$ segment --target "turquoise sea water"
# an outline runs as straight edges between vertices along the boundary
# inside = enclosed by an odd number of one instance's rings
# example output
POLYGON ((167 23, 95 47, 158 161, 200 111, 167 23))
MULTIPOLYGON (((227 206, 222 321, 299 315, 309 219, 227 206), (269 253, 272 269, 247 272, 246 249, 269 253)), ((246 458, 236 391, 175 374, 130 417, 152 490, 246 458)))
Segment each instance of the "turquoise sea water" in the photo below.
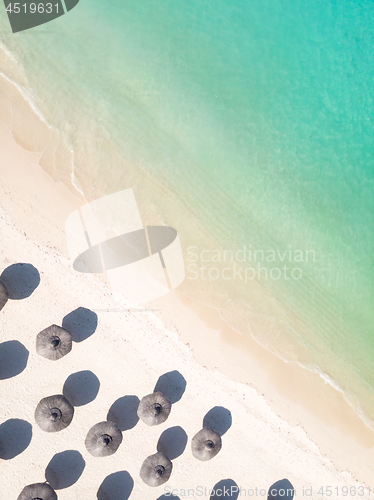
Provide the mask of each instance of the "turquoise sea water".
MULTIPOLYGON (((248 255, 242 267, 267 269, 246 284, 243 279, 203 278, 199 267, 197 280, 188 271, 184 289, 193 297, 219 307, 234 326, 252 335, 284 357, 326 374, 343 389, 352 402, 374 420, 374 285, 373 281, 374 215, 374 136, 372 84, 374 77, 374 2, 334 1, 259 0, 255 1, 167 0, 137 2, 82 0, 74 10, 51 23, 17 35, 10 34, 4 10, 0 15, 1 41, 21 62, 37 106, 73 152, 75 182, 89 199, 132 186, 147 216, 147 210, 179 230, 188 265, 192 245, 201 265, 201 251, 208 248, 209 266, 223 268, 228 262, 212 263, 213 250, 258 250, 258 259, 248 255), (269 277, 272 268, 284 266, 281 257, 285 251, 290 268, 298 268, 296 279, 269 277), (270 258, 272 250, 279 253, 275 261, 270 258), (167 197, 160 185, 168 187, 167 197)), ((57 168, 56 176, 66 180, 73 166, 65 163, 57 168)))

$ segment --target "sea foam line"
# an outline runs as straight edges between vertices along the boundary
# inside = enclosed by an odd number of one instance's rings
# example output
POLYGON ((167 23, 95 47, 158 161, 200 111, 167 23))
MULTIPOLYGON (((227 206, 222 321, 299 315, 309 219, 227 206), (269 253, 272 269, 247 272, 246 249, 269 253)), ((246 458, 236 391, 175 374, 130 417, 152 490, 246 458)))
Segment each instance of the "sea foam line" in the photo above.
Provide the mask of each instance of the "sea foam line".
POLYGON ((39 108, 36 105, 33 100, 33 96, 27 89, 10 78, 2 72, 0 70, 0 76, 2 77, 11 84, 15 86, 20 93, 24 99, 30 106, 37 116, 47 125, 49 129, 53 129, 53 127, 49 124, 39 108))
MULTIPOLYGON (((23 98, 27 102, 38 117, 47 125, 49 129, 53 128, 48 122, 44 116, 42 112, 35 103, 35 99, 31 91, 31 88, 28 90, 23 86, 7 76, 4 72, 0 71, 0 76, 1 76, 18 90, 23 98)), ((23 69, 21 62, 17 58, 4 44, 5 43, 0 43, 0 49, 14 62, 23 69)))
MULTIPOLYGON (((351 401, 351 399, 336 381, 329 375, 323 372, 319 366, 309 366, 299 362, 294 362, 299 366, 304 369, 317 374, 329 385, 342 394, 345 400, 358 415, 367 427, 374 430, 374 421, 370 419, 356 402, 351 401)), ((35 103, 32 92, 6 75, 4 72, 0 71, 0 76, 2 77, 17 89, 21 95, 44 124, 45 123, 49 129, 53 129, 44 116, 42 112, 35 103)), ((83 197, 88 204, 88 202, 83 191, 79 186, 75 174, 74 151, 70 150, 72 157, 71 163, 72 169, 70 176, 71 184, 83 197)), ((21 64, 14 54, 7 49, 3 43, 0 43, 0 48, 12 61, 21 66, 21 64)), ((223 317, 220 310, 213 306, 213 308, 217 310, 221 319, 231 328, 241 335, 244 334, 230 325, 223 317)), ((268 350, 268 347, 264 345, 254 336, 253 331, 249 334, 258 344, 268 350)), ((272 352, 286 363, 291 362, 278 353, 272 352)))
POLYGON ((313 373, 318 374, 323 381, 342 394, 344 399, 347 403, 354 411, 369 429, 374 430, 374 421, 368 417, 361 407, 359 403, 358 404, 353 395, 351 398, 348 393, 341 387, 339 383, 328 374, 323 371, 318 365, 305 365, 301 363, 296 362, 299 366, 313 373))
MULTIPOLYGON (((2 77, 17 89, 23 98, 30 106, 34 113, 39 117, 41 121, 47 125, 51 131, 54 127, 50 125, 40 109, 35 103, 35 99, 31 91, 26 89, 26 88, 9 77, 4 72, 0 71, 0 76, 2 77)), ((72 158, 71 162, 72 166, 72 171, 70 175, 71 185, 82 195, 86 202, 87 202, 85 195, 83 191, 79 186, 75 175, 74 152, 75 151, 71 150, 72 158)), ((0 43, 0 48, 12 61, 21 66, 21 64, 14 54, 2 43, 0 43)))
MULTIPOLYGON (((358 403, 346 393, 336 380, 322 370, 318 365, 314 364, 307 365, 297 361, 291 361, 278 352, 276 352, 260 341, 253 333, 251 328, 250 336, 253 340, 262 347, 273 354, 286 363, 294 363, 302 369, 316 374, 320 376, 324 382, 342 394, 344 399, 357 415, 369 429, 374 430, 374 421, 369 417, 366 414, 358 403)), ((220 318, 226 325, 237 333, 243 336, 243 333, 229 323, 224 317, 220 309, 215 306, 207 305, 201 302, 196 301, 218 312, 220 318)), ((309 344, 303 342, 304 346, 309 344)), ((191 298, 187 293, 186 295, 191 298)))

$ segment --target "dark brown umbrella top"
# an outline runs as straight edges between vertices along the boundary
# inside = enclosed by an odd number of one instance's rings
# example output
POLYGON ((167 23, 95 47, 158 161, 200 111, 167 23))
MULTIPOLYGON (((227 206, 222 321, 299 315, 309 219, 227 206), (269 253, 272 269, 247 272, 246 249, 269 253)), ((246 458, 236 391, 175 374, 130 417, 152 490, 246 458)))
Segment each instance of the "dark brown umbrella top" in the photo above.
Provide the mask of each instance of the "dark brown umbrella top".
POLYGON ((56 500, 58 499, 57 495, 50 485, 46 483, 35 483, 37 484, 32 484, 25 487, 19 495, 17 500, 56 500))
POLYGON ((72 337, 70 333, 64 329, 56 325, 52 325, 45 329, 38 334, 36 340, 36 350, 38 354, 50 360, 58 360, 70 352, 72 347, 72 337))
POLYGON ((171 403, 162 392, 158 391, 148 395, 142 398, 139 405, 137 413, 140 419, 148 425, 151 426, 160 424, 166 421, 170 413, 171 409, 171 403))
POLYGON ((208 428, 202 428, 193 438, 191 442, 192 452, 194 457, 202 461, 206 461, 216 456, 221 449, 222 444, 220 435, 216 432, 208 428))
POLYGON ((74 412, 74 408, 68 400, 62 395, 56 395, 44 398, 39 403, 35 411, 35 419, 40 428, 47 432, 57 432, 69 426, 73 418, 74 412))
POLYGON ((89 431, 85 440, 85 445, 90 454, 96 457, 103 457, 111 455, 115 453, 120 445, 123 439, 121 431, 115 423, 110 421, 104 421, 93 426, 89 431))
POLYGON ((9 297, 8 298, 8 293, 6 288, 4 284, 0 282, 0 310, 4 307, 9 297))
POLYGON ((143 481, 149 486, 156 487, 161 485, 168 481, 171 475, 172 469, 172 463, 163 453, 159 452, 146 458, 143 463, 140 472, 140 476, 143 481))

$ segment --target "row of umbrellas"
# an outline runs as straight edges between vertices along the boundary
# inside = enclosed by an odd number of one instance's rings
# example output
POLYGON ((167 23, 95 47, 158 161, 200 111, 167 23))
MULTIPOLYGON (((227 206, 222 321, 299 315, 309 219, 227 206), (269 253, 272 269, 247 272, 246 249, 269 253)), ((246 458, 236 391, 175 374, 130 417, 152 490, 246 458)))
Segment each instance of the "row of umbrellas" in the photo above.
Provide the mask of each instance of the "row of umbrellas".
MULTIPOLYGON (((58 432, 69 426, 74 416, 74 407, 64 395, 54 395, 42 399, 38 404, 35 411, 35 419, 40 428, 46 432, 58 432)), ((114 454, 122 442, 122 432, 114 422, 104 421, 93 426, 89 431, 85 440, 85 445, 88 451, 95 457, 102 457, 114 454)), ((157 425, 164 422, 169 416, 171 409, 171 404, 162 392, 157 391, 142 398, 137 411, 139 418, 149 426, 157 425)), ((203 428, 193 437, 191 445, 194 457, 202 461, 210 460, 220 451, 222 443, 220 434, 208 428, 203 428)), ((155 456, 162 456, 158 452, 155 456)))
MULTIPOLYGON (((35 411, 35 419, 38 425, 46 432, 57 432, 67 427, 72 421, 74 414, 74 407, 66 397, 62 395, 55 395, 44 398, 39 402, 35 411)), ((156 391, 142 398, 139 404, 137 411, 138 417, 149 426, 158 425, 166 421, 171 411, 171 403, 162 392, 156 391)))
MULTIPOLYGON (((17 500, 57 500, 57 495, 48 483, 37 483, 25 487, 19 496, 17 500)), ((293 500, 295 492, 295 490, 292 484, 288 479, 285 478, 277 481, 268 488, 267 500, 293 500)), ((226 498, 231 498, 234 500, 238 498, 240 494, 240 489, 234 481, 230 479, 226 479, 218 482, 210 492, 210 500, 226 498)), ((161 497, 163 498, 169 495, 167 494, 161 497)), ((178 497, 170 496, 174 498, 178 497)))
MULTIPOLYGON (((74 416, 74 408, 64 395, 56 395, 41 399, 35 411, 35 419, 38 425, 46 432, 57 432, 69 426, 74 416)), ((114 454, 122 442, 123 437, 120 429, 114 422, 104 421, 93 426, 89 431, 85 440, 85 446, 89 453, 95 457, 105 457, 114 454)), ((157 452, 144 460, 140 470, 140 477, 148 486, 155 487, 160 486, 168 481, 171 475, 173 466, 171 461, 163 452, 157 452)), ((147 425, 155 425, 162 422, 156 418, 161 415, 162 421, 166 420, 170 412, 171 404, 161 392, 155 392, 143 398, 139 404, 138 415, 147 425)), ((222 444, 220 435, 211 429, 203 428, 194 437, 191 444, 192 452, 195 458, 203 461, 210 460, 220 451, 222 444)), ((57 500, 57 495, 51 486, 47 483, 37 483, 24 487, 17 500, 57 500)))
MULTIPOLYGON (((74 408, 64 396, 52 396, 48 398, 44 398, 39 404, 35 413, 36 420, 42 429, 48 432, 58 431, 68 426, 73 418, 74 408), (61 408, 59 409, 57 398, 59 398, 61 408)), ((72 338, 70 333, 57 325, 53 325, 38 333, 36 343, 36 349, 39 354, 51 360, 56 360, 66 355, 72 348, 72 338)), ((162 392, 158 391, 142 398, 137 411, 139 418, 149 426, 158 425, 166 421, 170 413, 172 405, 162 392)), ((192 439, 192 448, 194 456, 201 460, 208 460, 216 455, 221 448, 221 438, 219 434, 209 429, 203 429, 192 439)), ((118 437, 106 444, 111 450, 118 443, 114 453, 122 441, 122 434, 120 442, 118 437)), ((92 438, 96 435, 95 427, 102 428, 105 422, 94 427, 89 434, 92 438)), ((89 445, 88 450, 94 450, 96 445, 92 447, 89 445)), ((117 428, 119 433, 122 432, 117 428)))
MULTIPOLYGON (((146 458, 141 467, 140 474, 141 479, 148 485, 154 487, 162 485, 170 478, 172 470, 172 463, 163 453, 159 452, 146 458)), ((95 426, 90 431, 94 438, 90 445, 93 445, 93 451, 100 454, 94 456, 104 456, 112 454, 115 445, 108 454, 107 452, 109 444, 107 442, 111 443, 117 439, 116 445, 118 449, 118 436, 112 436, 116 433, 105 434, 114 430, 109 427, 103 428, 101 424, 107 424, 116 425, 111 422, 103 422, 95 426), (105 449, 104 455, 101 454, 105 449), (100 445, 104 442, 103 446, 100 445)), ((25 487, 22 491, 17 500, 57 500, 57 495, 51 486, 47 483, 36 483, 25 487)), ((119 441, 122 442, 122 435, 119 441)))
MULTIPOLYGON (((74 416, 74 407, 64 395, 54 395, 42 399, 38 404, 35 413, 35 419, 40 428, 46 432, 58 432, 69 426, 74 416)), ((109 456, 115 453, 121 444, 123 439, 122 433, 118 426, 112 421, 104 421, 93 426, 89 431, 85 440, 85 446, 89 453, 95 457, 102 457, 109 456)), ((58 361, 72 350, 72 335, 65 329, 56 325, 52 325, 38 334, 36 340, 36 350, 38 354, 52 361, 58 361)), ((139 418, 146 424, 150 426, 158 425, 166 421, 170 414, 172 405, 162 392, 156 391, 144 397, 140 402, 137 412, 139 418)), ((162 485, 169 480, 172 470, 172 463, 164 453, 158 452, 145 459, 140 470, 140 477, 148 485, 153 487, 162 485)), ((210 428, 203 428, 193 438, 191 444, 193 456, 202 461, 211 460, 220 450, 222 445, 221 436, 210 428)), ((57 495, 48 483, 38 483, 24 487, 17 500, 57 500, 57 495)), ((0 311, 8 299, 6 289, 0 282, 0 311)))

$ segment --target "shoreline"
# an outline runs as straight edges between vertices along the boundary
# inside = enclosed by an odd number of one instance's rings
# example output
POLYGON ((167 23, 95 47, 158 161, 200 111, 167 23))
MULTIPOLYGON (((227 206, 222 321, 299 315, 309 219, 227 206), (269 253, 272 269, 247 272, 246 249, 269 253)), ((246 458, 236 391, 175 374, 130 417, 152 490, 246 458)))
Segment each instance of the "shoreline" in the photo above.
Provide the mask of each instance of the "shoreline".
MULTIPOLYGON (((334 356, 334 349, 323 339, 356 331, 357 325, 344 315, 344 311, 337 302, 323 296, 313 283, 294 281, 295 286, 286 293, 280 284, 279 291, 256 279, 250 280, 250 286, 240 280, 232 281, 232 285, 223 280, 191 281, 186 279, 180 287, 181 292, 220 311, 222 318, 237 330, 253 337, 259 343, 288 362, 298 362, 308 370, 320 372, 322 377, 326 376, 332 385, 336 379, 344 394, 349 394, 349 402, 363 417, 369 427, 374 428, 374 409, 371 391, 364 383, 365 377, 370 371, 356 373, 354 365, 343 361, 344 357, 334 356), (324 309, 323 300, 328 300, 329 307, 324 309), (299 293, 301 298, 299 302, 294 299, 299 293), (310 289, 313 293, 309 305, 310 289), (324 310, 328 311, 324 322, 324 310), (326 347, 328 355, 324 355, 326 347), (360 405, 364 411, 360 413, 360 405)), ((10 72, 11 78, 0 82, 1 113, 5 110, 5 121, 11 124, 15 141, 27 150, 39 151, 39 165, 56 181, 60 181, 81 200, 85 199, 79 182, 83 182, 85 194, 89 200, 98 198, 108 192, 109 185, 102 185, 103 178, 94 175, 90 177, 90 167, 95 155, 86 156, 70 145, 69 137, 59 129, 53 129, 41 115, 34 102, 38 102, 51 119, 40 100, 32 97, 23 68, 19 65, 14 68, 8 60, 12 55, 8 52, 5 66, 10 72), (74 174, 76 169, 78 178, 74 174)), ((192 198, 185 202, 178 197, 179 186, 164 183, 142 168, 122 161, 118 164, 126 169, 126 182, 115 189, 132 187, 145 225, 167 225, 178 229, 184 251, 188 252, 187 243, 194 243, 206 251, 212 248, 215 253, 221 246, 209 229, 209 222, 200 220, 198 211, 191 208, 192 198)), ((102 144, 102 150, 116 166, 122 152, 109 141, 102 144)), ((87 135, 82 136, 83 149, 90 149, 92 129, 87 129, 87 135)), ((307 270, 303 269, 305 280, 309 280, 307 270)), ((261 228, 256 226, 250 230, 261 232, 261 228)), ((354 355, 359 357, 359 345, 354 355)), ((223 273, 225 269, 217 269, 223 273)))
POLYGON ((170 317, 178 317, 178 309, 184 312, 182 321, 175 320, 174 326, 181 338, 189 347, 198 363, 213 371, 217 370, 235 382, 247 384, 261 394, 276 414, 292 425, 302 426, 312 441, 316 443, 322 454, 332 460, 340 470, 347 470, 368 481, 372 474, 372 468, 369 464, 373 462, 374 454, 374 433, 345 398, 344 394, 325 381, 320 374, 312 372, 293 362, 286 362, 275 354, 263 347, 254 338, 246 338, 226 324, 219 316, 219 311, 196 302, 175 290, 172 305, 168 305, 163 298, 153 302, 160 304, 163 311, 160 315, 165 323, 170 325, 170 317), (189 334, 187 330, 198 331, 204 331, 204 336, 189 334))
MULTIPOLYGON (((235 382, 253 388, 288 425, 302 429, 319 448, 323 456, 328 457, 340 471, 348 470, 359 480, 369 485, 372 471, 369 464, 373 462, 374 433, 368 428, 336 389, 325 383, 320 377, 290 363, 286 363, 275 355, 263 348, 253 339, 245 339, 225 324, 219 317, 218 311, 190 300, 180 292, 174 292, 151 304, 160 308, 161 312, 157 313, 169 330, 177 332, 180 339, 201 367, 211 373, 219 372, 235 382)), ((1 205, 20 231, 29 239, 44 247, 57 250, 67 257, 64 235, 64 222, 67 215, 85 202, 73 194, 60 182, 55 182, 38 164, 39 155, 25 150, 17 144, 5 123, 1 122, 1 142, 6 145, 1 154, 2 163, 11 162, 12 169, 2 168, 1 205), (40 229, 47 224, 48 231, 40 229), (29 224, 31 213, 33 224, 29 224)), ((102 317, 110 315, 102 313, 102 317)))

